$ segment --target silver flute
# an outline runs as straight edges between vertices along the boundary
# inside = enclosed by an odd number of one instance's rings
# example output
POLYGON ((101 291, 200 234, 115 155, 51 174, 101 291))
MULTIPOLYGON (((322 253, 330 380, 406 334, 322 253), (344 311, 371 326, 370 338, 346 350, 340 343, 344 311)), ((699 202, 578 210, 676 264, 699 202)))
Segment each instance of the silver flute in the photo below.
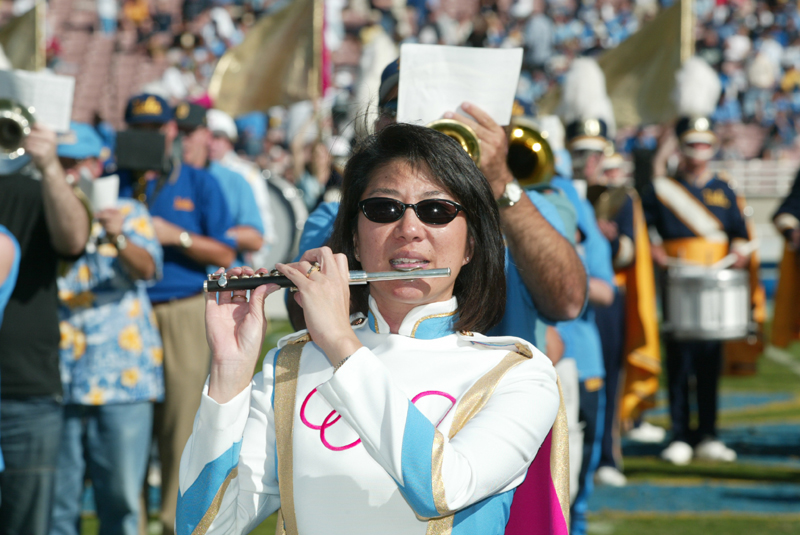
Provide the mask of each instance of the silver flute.
MULTIPOLYGON (((243 290, 251 290, 261 285, 268 284, 276 284, 281 287, 294 287, 293 283, 286 277, 281 275, 277 276, 266 274, 257 274, 252 276, 228 277, 224 272, 219 275, 208 275, 209 280, 204 281, 203 288, 204 292, 213 292, 243 290)), ((450 268, 441 268, 437 269, 419 270, 406 272, 394 271, 369 273, 359 270, 349 271, 349 285, 363 285, 369 282, 399 280, 411 280, 415 279, 449 277, 451 273, 450 268)))

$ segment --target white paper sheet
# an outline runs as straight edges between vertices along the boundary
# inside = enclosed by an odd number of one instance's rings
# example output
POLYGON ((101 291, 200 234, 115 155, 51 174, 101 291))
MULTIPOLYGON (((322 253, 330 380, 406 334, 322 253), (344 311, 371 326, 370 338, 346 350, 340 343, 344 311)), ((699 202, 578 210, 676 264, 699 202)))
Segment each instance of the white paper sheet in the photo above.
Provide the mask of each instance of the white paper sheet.
POLYGON ((432 45, 406 44, 401 47, 397 122, 425 124, 440 118, 446 111, 457 111, 462 102, 469 102, 483 109, 500 125, 509 124, 523 57, 523 49, 493 49, 432 45))
POLYGON ((34 120, 60 133, 68 132, 71 116, 75 84, 75 78, 48 73, 17 70, 12 71, 0 70, 0 98, 10 99, 20 103, 27 107, 34 106, 34 120))
POLYGON ((116 174, 95 179, 94 180, 88 177, 82 176, 79 183, 80 187, 89 200, 94 211, 98 211, 117 206, 119 191, 119 176, 116 174))

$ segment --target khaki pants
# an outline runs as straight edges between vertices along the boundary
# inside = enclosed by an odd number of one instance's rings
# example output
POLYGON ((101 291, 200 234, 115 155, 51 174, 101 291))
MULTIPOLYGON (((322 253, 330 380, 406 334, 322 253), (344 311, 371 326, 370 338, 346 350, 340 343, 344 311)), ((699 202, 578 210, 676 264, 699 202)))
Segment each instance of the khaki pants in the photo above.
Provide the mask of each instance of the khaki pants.
POLYGON ((164 369, 165 393, 164 402, 155 405, 154 431, 158 444, 161 467, 161 512, 160 519, 163 525, 163 535, 174 535, 177 499, 179 488, 179 468, 181 455, 191 433, 195 416, 199 407, 203 387, 209 372, 210 352, 205 335, 204 312, 204 295, 200 294, 189 298, 153 305, 162 338, 164 351, 163 365, 164 369))

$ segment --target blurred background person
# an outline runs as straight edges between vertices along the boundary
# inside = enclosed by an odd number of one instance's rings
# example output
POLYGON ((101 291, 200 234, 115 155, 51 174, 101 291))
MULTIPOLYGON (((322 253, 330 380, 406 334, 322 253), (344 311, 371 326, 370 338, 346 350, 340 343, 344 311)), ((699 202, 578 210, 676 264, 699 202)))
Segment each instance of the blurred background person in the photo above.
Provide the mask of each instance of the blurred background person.
MULTIPOLYGON (((16 239, 5 226, 0 225, 0 326, 2 326, 4 310, 15 287, 19 271, 20 257, 20 250, 19 245, 16 239)), ((2 456, 2 451, 0 451, 0 473, 4 468, 4 464, 2 456)))
MULTIPOLYGON (((162 97, 144 93, 129 100, 125 119, 134 134, 143 134, 142 143, 158 154, 163 154, 163 160, 154 163, 155 170, 120 171, 120 197, 134 197, 148 206, 158 241, 164 249, 163 277, 148 289, 164 347, 164 401, 156 405, 154 416, 154 433, 157 439, 161 469, 161 520, 164 534, 173 534, 178 488, 178 466, 181 453, 191 432, 193 418, 200 401, 199 392, 208 375, 210 354, 205 340, 198 334, 204 330, 204 305, 202 286, 209 265, 229 266, 235 259, 236 243, 227 234, 233 223, 225 198, 216 179, 206 171, 185 165, 172 153, 178 132, 172 109, 162 97)), ((121 132, 117 139, 117 159, 134 162, 145 157, 145 153, 138 154, 135 146, 123 142, 121 132)))
MULTIPOLYGON (((579 424, 583 432, 580 471, 578 478, 578 491, 570 513, 571 533, 582 535, 587 531, 588 500, 593 490, 595 472, 599 464, 604 430, 606 404, 605 383, 606 375, 600 334, 595 319, 600 310, 611 305, 614 299, 615 286, 610 244, 598 227, 594 209, 586 198, 588 184, 598 181, 605 150, 614 131, 614 120, 610 101, 605 90, 605 77, 594 59, 580 58, 575 60, 565 78, 563 88, 564 95, 559 112, 566 128, 566 143, 572 163, 572 184, 574 188, 570 197, 578 214, 579 246, 589 279, 588 288, 588 304, 580 317, 573 321, 559 324, 558 329, 565 346, 564 357, 575 359, 579 375, 579 424)), ((562 182, 558 180, 553 182, 557 186, 562 182)))
MULTIPOLYGON (((253 190, 243 176, 222 165, 217 161, 209 161, 209 146, 212 141, 206 118, 206 109, 196 104, 181 101, 175 109, 175 120, 178 128, 182 159, 185 164, 201 169, 205 169, 216 178, 226 201, 233 220, 234 226, 229 229, 228 236, 236 242, 237 256, 234 266, 253 265, 252 253, 259 251, 264 246, 264 225, 253 194, 253 190)), ((215 272, 219 266, 209 266, 210 273, 215 272)))
POLYGON ((270 206, 269 195, 265 180, 258 166, 238 155, 234 149, 234 145, 238 139, 238 131, 235 123, 228 113, 215 109, 209 109, 206 116, 208 128, 211 134, 208 151, 208 156, 211 161, 240 175, 245 179, 252 189, 252 195, 258 208, 264 229, 263 236, 263 244, 259 251, 252 254, 252 264, 264 267, 274 227, 270 206))
MULTIPOLYGON (((19 245, 16 239, 5 226, 0 225, 0 325, 2 325, 3 313, 13 291, 15 287, 19 269, 20 259, 20 250, 19 245)), ((0 461, 0 467, 2 467, 2 461, 0 461)))
POLYGON ((0 173, 0 223, 13 234, 20 246, 20 265, 17 283, 6 307, 0 333, 0 444, 6 469, 0 475, 0 532, 46 535, 48 531, 57 458, 63 419, 61 403, 62 390, 59 369, 59 344, 57 292, 57 268, 61 258, 73 259, 82 253, 89 234, 89 213, 69 184, 56 153, 56 134, 43 126, 35 125, 23 143, 27 154, 10 163, 6 161, 0 173))
MULTIPOLYGON (((81 533, 81 515, 85 479, 91 480, 101 533, 138 535, 140 497, 150 451, 154 402, 163 400, 163 349, 145 285, 161 275, 163 254, 146 207, 134 199, 119 199, 114 207, 97 210, 86 251, 59 280, 59 296, 61 377, 64 390, 64 424, 59 452, 50 535, 76 535, 81 533)), ((103 171, 99 158, 104 148, 100 137, 89 124, 72 123, 69 135, 58 146, 58 156, 68 174, 94 179, 103 171)))

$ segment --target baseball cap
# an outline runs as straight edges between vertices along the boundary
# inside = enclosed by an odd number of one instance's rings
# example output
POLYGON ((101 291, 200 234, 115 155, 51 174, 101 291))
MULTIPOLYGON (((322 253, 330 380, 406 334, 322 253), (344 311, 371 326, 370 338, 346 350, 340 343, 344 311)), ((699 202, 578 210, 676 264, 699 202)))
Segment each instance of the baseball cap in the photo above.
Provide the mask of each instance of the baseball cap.
POLYGON ((379 105, 385 104, 384 99, 390 92, 394 88, 399 84, 399 65, 400 59, 398 58, 385 67, 381 76, 381 82, 379 90, 379 105))
POLYGON ((216 109, 211 109, 207 111, 207 122, 209 130, 214 134, 224 134, 231 142, 236 142, 238 138, 238 133, 236 125, 232 117, 223 111, 216 109))
POLYGON ((102 140, 99 135, 91 125, 83 123, 71 122, 69 132, 59 135, 57 151, 58 156, 78 160, 95 157, 100 157, 104 148, 102 140))
POLYGON ((161 97, 157 95, 144 93, 133 97, 128 102, 125 113, 125 120, 130 125, 146 123, 155 123, 162 124, 170 121, 173 117, 173 111, 166 101, 161 97))
POLYGON ((207 124, 206 109, 200 105, 184 101, 179 103, 175 108, 174 112, 174 116, 177 126, 184 129, 193 129, 207 124))

